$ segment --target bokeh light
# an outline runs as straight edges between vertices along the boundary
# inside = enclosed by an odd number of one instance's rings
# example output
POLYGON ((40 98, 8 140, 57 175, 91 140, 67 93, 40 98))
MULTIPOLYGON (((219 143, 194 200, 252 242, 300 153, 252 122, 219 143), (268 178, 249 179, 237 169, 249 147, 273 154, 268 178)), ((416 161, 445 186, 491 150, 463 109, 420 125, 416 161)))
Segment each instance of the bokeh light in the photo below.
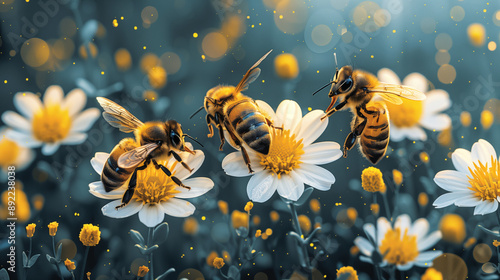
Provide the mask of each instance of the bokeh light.
POLYGON ((202 50, 209 60, 217 60, 221 58, 225 54, 228 49, 228 44, 227 40, 225 36, 218 32, 211 32, 206 35, 203 39, 202 44, 202 50))
POLYGON ((33 38, 28 40, 22 45, 21 50, 21 56, 24 62, 28 65, 32 67, 38 67, 46 63, 50 56, 50 49, 48 45, 44 40, 37 38, 33 38))

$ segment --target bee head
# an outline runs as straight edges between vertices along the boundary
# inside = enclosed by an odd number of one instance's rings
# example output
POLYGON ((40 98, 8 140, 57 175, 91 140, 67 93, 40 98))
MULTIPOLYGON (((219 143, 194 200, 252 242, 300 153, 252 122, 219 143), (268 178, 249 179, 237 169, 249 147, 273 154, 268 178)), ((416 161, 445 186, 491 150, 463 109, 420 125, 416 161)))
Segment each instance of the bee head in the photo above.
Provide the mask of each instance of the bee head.
POLYGON ((186 151, 190 153, 194 154, 194 151, 191 151, 185 144, 184 138, 185 134, 184 135, 180 124, 174 120, 170 120, 165 122, 165 129, 167 137, 166 141, 172 147, 178 150, 182 151, 186 151))
POLYGON ((352 77, 353 71, 353 70, 352 66, 343 66, 336 74, 329 93, 329 97, 332 97, 341 94, 346 94, 350 92, 353 88, 354 82, 352 77))

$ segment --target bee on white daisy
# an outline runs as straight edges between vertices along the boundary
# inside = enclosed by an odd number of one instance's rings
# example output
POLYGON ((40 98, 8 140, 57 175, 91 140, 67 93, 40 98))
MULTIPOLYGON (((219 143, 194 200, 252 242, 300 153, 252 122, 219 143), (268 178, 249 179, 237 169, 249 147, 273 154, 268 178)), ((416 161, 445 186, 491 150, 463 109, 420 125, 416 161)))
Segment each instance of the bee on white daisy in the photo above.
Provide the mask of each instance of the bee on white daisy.
MULTIPOLYGON (((390 129, 391 127, 390 139, 397 142, 404 140, 406 138, 412 140, 419 140, 423 141, 427 140, 427 135, 423 128, 433 131, 441 131, 451 127, 451 119, 448 115, 441 112, 451 107, 451 101, 447 92, 441 89, 436 89, 428 91, 429 88, 427 79, 421 73, 412 73, 405 77, 402 83, 403 85, 412 87, 426 94, 426 99, 422 101, 403 99, 403 104, 396 105, 386 101, 390 117, 390 129)), ((399 78, 391 69, 383 68, 378 71, 377 75, 380 82, 395 84, 402 84, 399 78)))
POLYGON ((29 166, 33 160, 35 156, 33 150, 29 148, 21 146, 6 137, 7 128, 3 127, 4 128, 0 128, 0 181, 7 181, 7 174, 9 166, 14 166, 17 171, 21 171, 29 166))
POLYGON ((471 151, 460 148, 455 150, 452 154, 452 161, 456 170, 445 170, 438 172, 435 176, 434 180, 437 185, 448 192, 440 196, 434 201, 433 205, 438 208, 442 208, 454 204, 460 207, 475 207, 474 211, 474 215, 483 215, 494 212, 498 209, 498 205, 500 200, 500 166, 495 149, 490 143, 485 140, 481 139, 473 145, 471 151))
POLYGON ((358 247, 361 253, 360 260, 373 264, 372 257, 375 250, 382 256, 381 267, 390 265, 395 266, 398 270, 403 271, 409 270, 415 265, 421 267, 430 267, 434 259, 442 254, 442 251, 434 250, 426 251, 437 243, 441 238, 441 233, 439 230, 428 234, 430 224, 425 218, 421 218, 412 223, 410 218, 406 213, 397 217, 393 227, 389 221, 384 217, 378 218, 376 227, 370 223, 365 224, 363 228, 369 239, 362 237, 358 237, 354 240, 354 244, 358 247))
POLYGON ((87 136, 85 132, 89 130, 100 115, 98 108, 91 108, 81 112, 85 105, 87 97, 81 89, 74 89, 64 98, 62 87, 54 85, 47 88, 43 98, 43 104, 39 96, 30 92, 19 92, 14 97, 14 104, 17 109, 22 115, 12 111, 7 111, 2 114, 2 118, 3 122, 12 128, 5 133, 7 137, 21 146, 25 147, 34 148, 42 146, 42 154, 47 155, 51 155, 55 153, 61 145, 76 145, 80 144, 86 140, 87 136))
MULTIPOLYGON (((186 217, 192 215, 195 210, 195 206, 191 203, 183 199, 201 196, 213 188, 214 184, 211 179, 204 177, 188 178, 200 168, 205 158, 204 153, 200 150, 196 150, 195 155, 185 152, 179 152, 183 162, 193 169, 191 173, 172 157, 163 161, 159 160, 158 163, 168 168, 174 176, 181 180, 183 184, 190 187, 189 190, 179 186, 168 176, 160 169, 156 169, 153 164, 149 164, 146 169, 137 171, 137 184, 131 201, 123 207, 116 209, 116 207, 122 204, 121 200, 128 187, 130 178, 120 187, 107 193, 101 180, 89 184, 89 192, 95 196, 100 198, 113 200, 101 208, 103 215, 113 218, 123 218, 131 216, 137 213, 141 222, 148 227, 153 227, 161 223, 164 219, 165 214, 176 217, 186 217)), ((109 157, 108 153, 97 152, 91 160, 91 164, 96 172, 101 175, 105 163, 109 157)), ((194 149, 190 143, 186 143, 189 149, 194 149)))
POLYGON ((249 173, 248 169, 240 152, 234 152, 226 156, 221 165, 228 175, 238 177, 251 176, 247 186, 248 197, 255 202, 264 202, 270 199, 276 190, 281 197, 296 202, 304 192, 304 183, 322 191, 329 190, 335 179, 333 173, 317 165, 333 162, 342 155, 339 144, 334 142, 325 142, 313 143, 324 131, 328 124, 328 119, 321 121, 320 119, 325 113, 320 110, 314 110, 302 117, 302 110, 296 102, 291 100, 282 101, 275 112, 267 103, 257 100, 258 107, 272 120, 274 128, 271 129, 271 145, 267 156, 255 152, 251 149, 247 148, 252 168, 255 173, 249 173))

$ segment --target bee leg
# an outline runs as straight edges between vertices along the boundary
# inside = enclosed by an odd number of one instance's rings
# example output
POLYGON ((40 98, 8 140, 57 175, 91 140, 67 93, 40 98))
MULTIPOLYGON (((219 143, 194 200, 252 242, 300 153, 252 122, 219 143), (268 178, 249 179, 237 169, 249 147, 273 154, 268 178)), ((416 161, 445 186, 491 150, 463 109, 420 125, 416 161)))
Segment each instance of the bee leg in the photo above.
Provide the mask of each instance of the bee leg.
POLYGON ((244 161, 248 168, 249 172, 250 173, 254 173, 254 172, 251 167, 250 162, 250 160, 247 152, 245 148, 241 145, 240 144, 240 148, 244 159, 244 161))
POLYGON ((177 161, 182 164, 184 168, 185 168, 191 172, 194 170, 188 166, 185 162, 183 162, 181 158, 175 151, 171 150, 169 153, 169 155, 173 155, 176 160, 177 161))
POLYGON ((220 147, 219 145, 219 150, 222 151, 225 143, 224 130, 223 132, 224 127, 223 122, 223 118, 218 114, 216 114, 216 116, 215 121, 217 122, 217 126, 219 131, 219 135, 221 142, 220 147))
POLYGON ((127 189, 122 198, 121 202, 123 202, 118 206, 114 208, 117 210, 127 205, 133 197, 135 189, 137 182, 137 171, 139 170, 143 170, 147 167, 147 163, 146 163, 140 167, 137 167, 134 171, 129 182, 129 185, 127 189))
POLYGON ((331 116, 331 115, 337 111, 342 109, 347 103, 347 98, 342 102, 340 103, 332 109, 328 111, 327 109, 327 111, 323 117, 321 117, 321 121, 322 121, 326 118, 331 116))
POLYGON ((209 131, 209 134, 207 135, 209 138, 213 137, 214 133, 212 123, 211 125, 212 117, 212 116, 207 114, 206 116, 206 120, 209 131))
POLYGON ((180 186, 189 190, 191 189, 191 187, 185 186, 181 181, 181 180, 174 176, 172 176, 171 171, 166 167, 162 165, 157 163, 155 159, 152 159, 153 164, 154 164, 156 169, 160 169, 168 176, 179 186, 180 186))
POLYGON ((344 145, 343 157, 346 158, 347 156, 347 151, 351 149, 356 143, 357 137, 361 135, 365 127, 367 121, 365 118, 361 123, 356 126, 349 134, 346 139, 344 145))

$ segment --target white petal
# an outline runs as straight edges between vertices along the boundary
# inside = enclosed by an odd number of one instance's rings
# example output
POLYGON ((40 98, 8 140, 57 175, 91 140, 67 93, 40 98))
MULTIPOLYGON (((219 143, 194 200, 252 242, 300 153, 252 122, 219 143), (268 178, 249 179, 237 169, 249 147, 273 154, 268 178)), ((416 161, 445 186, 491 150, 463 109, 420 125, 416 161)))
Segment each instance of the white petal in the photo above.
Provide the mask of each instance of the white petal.
POLYGON ((276 114, 276 120, 273 124, 277 127, 282 127, 286 130, 294 131, 302 118, 302 112, 300 107, 297 102, 290 100, 285 100, 280 103, 277 109, 276 114))
POLYGON ((139 219, 142 223, 148 227, 154 227, 162 222, 164 219, 165 212, 164 211, 162 205, 158 204, 145 204, 139 212, 139 219))
POLYGON ((185 217, 189 216, 193 214, 195 210, 195 206, 189 202, 188 201, 174 198, 171 198, 165 202, 162 203, 164 213, 171 216, 178 217, 185 217))
POLYGON ((31 119, 35 113, 42 109, 42 103, 39 97, 36 95, 30 92, 18 92, 14 97, 14 104, 18 111, 29 119, 31 119))
POLYGON ((302 163, 299 168, 296 169, 292 172, 295 172, 305 184, 309 185, 319 190, 325 191, 330 189, 332 184, 335 182, 335 178, 333 174, 329 171, 324 168, 315 165, 302 163))
POLYGON ((433 232, 427 236, 419 240, 418 243, 417 247, 419 251, 424 251, 430 248, 436 244, 442 237, 442 235, 441 231, 438 230, 433 232))
POLYGON ((391 70, 387 68, 383 68, 378 71, 377 76, 380 81, 385 83, 396 84, 398 85, 401 84, 401 81, 397 74, 391 70))
POLYGON ((473 167, 471 153, 465 149, 459 148, 452 153, 452 161, 455 168, 459 171, 467 175, 471 175, 468 168, 469 166, 473 167))
POLYGON ((214 183, 211 179, 204 177, 199 177, 197 178, 190 178, 183 181, 182 183, 187 186, 191 188, 189 191, 188 189, 181 187, 177 187, 176 190, 181 192, 175 194, 175 197, 180 198, 191 198, 200 196, 204 194, 213 188, 214 184, 214 183))
MULTIPOLYGON (((495 149, 488 141, 481 139, 479 141, 475 143, 472 147, 471 153, 472 161, 477 164, 477 161, 480 161, 483 165, 487 163, 489 168, 490 167, 492 166, 492 159, 496 160, 497 156, 495 149)), ((473 166, 470 167, 473 168, 473 166)))
POLYGON ((96 108, 90 108, 81 113, 73 120, 70 132, 81 132, 89 130, 93 125, 100 115, 100 111, 96 108))
POLYGON ((59 141, 58 143, 45 143, 42 148, 42 154, 46 156, 48 156, 52 155, 59 149, 60 145, 59 141))
POLYGON ((441 255, 442 255, 442 251, 430 251, 428 252, 422 252, 417 256, 416 261, 418 263, 424 263, 426 262, 430 264, 431 266, 433 260, 441 255))
POLYGON ((434 114, 450 108, 451 104, 451 101, 447 92, 441 89, 437 89, 427 92, 425 101, 425 105, 423 114, 425 115, 434 114))
POLYGON ((375 231, 375 227, 374 225, 370 223, 365 223, 367 224, 363 225, 363 229, 367 235, 368 234, 372 239, 372 240, 376 240, 375 231))
POLYGON ((102 207, 102 211, 103 215, 114 218, 123 218, 128 217, 138 212, 143 207, 142 203, 136 202, 137 201, 132 201, 122 208, 116 209, 116 207, 121 205, 121 200, 119 199, 120 200, 115 200, 109 203, 102 207))
MULTIPOLYGON (((189 167, 193 169, 193 171, 191 172, 185 168, 180 164, 177 164, 173 171, 172 169, 171 171, 176 174, 174 175, 182 181, 190 176, 196 172, 201 166, 205 158, 205 157, 204 153, 200 150, 195 150, 195 155, 192 155, 186 152, 182 152, 178 154, 183 158, 183 160, 189 167)), ((176 160, 172 156, 172 161, 176 160)))
POLYGON ((356 237, 354 241, 354 244, 359 248, 362 253, 363 254, 370 257, 371 256, 374 249, 373 245, 365 238, 361 237, 356 237))
POLYGON ((16 167, 16 170, 21 171, 27 168, 35 158, 35 154, 33 150, 31 148, 21 147, 20 148, 19 154, 18 156, 15 163, 16 167))
POLYGON ((299 125, 296 127, 299 129, 291 132, 297 135, 297 139, 303 139, 303 143, 304 147, 308 146, 321 136, 324 131, 328 125, 328 117, 322 121, 320 119, 325 115, 324 111, 320 110, 314 110, 305 115, 302 119, 299 125))
POLYGON ((257 100, 254 102, 256 102, 258 106, 260 111, 266 115, 270 120, 275 121, 276 119, 276 115, 274 111, 269 104, 261 100, 257 100))
MULTIPOLYGON (((372 264, 373 264, 373 262, 371 258, 369 257, 365 257, 367 256, 360 255, 359 259, 364 262, 366 262, 372 264)), ((383 262, 380 266, 382 267, 386 265, 383 262)))
POLYGON ((405 139, 406 134, 405 133, 404 129, 400 128, 399 128, 391 123, 390 126, 390 140, 395 142, 399 142, 405 139))
POLYGON ((83 90, 76 88, 78 89, 74 89, 68 93, 66 97, 62 102, 62 107, 68 109, 68 110, 70 117, 74 116, 75 115, 82 110, 85 106, 87 98, 83 90))
POLYGON ((412 87, 424 93, 427 92, 428 88, 428 82, 427 80, 422 74, 414 72, 406 76, 403 81, 403 85, 412 87))
POLYGON ((119 188, 111 191, 110 192, 106 192, 106 191, 102 182, 103 181, 96 181, 89 184, 89 192, 95 196, 100 198, 107 199, 120 199, 124 196, 123 195, 126 190, 126 188, 122 187, 119 188))
POLYGON ((397 269, 400 271, 406 271, 412 268, 414 263, 412 262, 410 262, 404 265, 397 265, 397 269))
POLYGON ((427 136, 424 130, 421 128, 417 126, 413 126, 415 127, 407 128, 406 131, 406 135, 408 139, 416 141, 425 141, 427 140, 427 136))
POLYGON ((77 145, 82 143, 87 139, 87 135, 86 133, 76 132, 70 132, 70 134, 64 139, 62 141, 63 144, 72 145, 77 145))
POLYGON ((50 105, 57 104, 61 104, 64 95, 63 90, 60 86, 56 85, 52 85, 47 88, 45 92, 43 100, 44 102, 44 106, 46 107, 50 105))
POLYGON ((105 162, 99 160, 98 158, 94 157, 93 157, 90 162, 94 170, 95 170, 100 176, 102 172, 105 164, 105 162))
POLYGON ((104 162, 108 159, 110 154, 109 153, 101 152, 96 152, 94 156, 96 159, 104 164, 104 162))
POLYGON ((409 234, 412 235, 416 235, 417 237, 417 241, 419 240, 426 235, 428 231, 430 226, 428 221, 424 218, 419 218, 421 219, 418 219, 414 222, 409 231, 409 234))
POLYGON ((377 221, 377 241, 378 245, 380 245, 386 234, 388 230, 392 228, 391 223, 384 217, 380 217, 377 221))
POLYGON ((491 202, 489 201, 484 201, 475 207, 474 211, 474 215, 483 215, 488 214, 494 212, 498 209, 498 202, 496 199, 491 202))
MULTIPOLYGON (((231 153, 224 158, 222 162, 222 167, 227 175, 238 177, 242 177, 252 175, 249 171, 247 166, 244 161, 244 160, 242 155, 240 151, 231 153)), ((265 168, 260 164, 259 165, 260 160, 254 153, 250 154, 249 152, 249 156, 252 169, 257 173, 265 168)))
POLYGON ((236 150, 240 150, 241 148, 235 144, 231 137, 229 133, 225 128, 223 131, 224 138, 226 143, 228 143, 232 148, 236 150))
POLYGON ((300 159, 303 163, 316 164, 324 164, 332 162, 338 159, 342 156, 342 152, 338 143, 334 142, 318 142, 320 143, 315 143, 308 146, 304 148, 304 153, 300 159))
POLYGON ((482 200, 471 193, 470 193, 466 196, 464 195, 461 199, 456 201, 455 204, 456 206, 461 207, 474 207, 482 203, 482 200))
POLYGON ((451 125, 451 118, 446 114, 439 114, 437 115, 428 115, 424 117, 420 121, 419 123, 424 127, 429 130, 432 130, 441 131, 450 127, 451 125))
POLYGON ((296 176, 294 172, 287 175, 282 175, 280 179, 276 179, 275 182, 277 185, 277 191, 280 196, 293 201, 297 201, 302 195, 304 191, 304 183, 296 176))
POLYGON ((7 111, 2 114, 2 121, 7 125, 18 130, 19 130, 30 133, 32 126, 30 122, 26 119, 20 115, 12 111, 7 111))
POLYGON ((464 196, 468 194, 465 192, 449 192, 451 193, 446 193, 440 196, 434 201, 433 205, 437 208, 441 208, 446 207, 453 204, 457 204, 457 201, 459 201, 464 198, 464 196))
POLYGON ((41 146, 43 142, 37 141, 39 140, 34 139, 32 135, 22 132, 17 131, 10 129, 8 129, 5 133, 5 137, 6 137, 15 142, 19 145, 24 147, 28 147, 32 148, 41 146))
POLYGON ((440 187, 445 190, 450 191, 464 191, 469 189, 470 185, 468 180, 467 175, 461 172, 456 171, 452 170, 444 170, 437 173, 434 178, 434 182, 440 187))
POLYGON ((255 173, 250 179, 247 185, 247 192, 249 199, 255 202, 264 202, 271 198, 275 191, 277 187, 277 183, 275 183, 275 180, 279 180, 275 177, 277 176, 272 176, 269 172, 265 171, 255 173))
POLYGON ((401 236, 403 236, 406 230, 410 228, 411 222, 409 215, 405 214, 401 214, 403 215, 398 216, 395 222, 394 228, 400 228, 401 232, 401 236))

